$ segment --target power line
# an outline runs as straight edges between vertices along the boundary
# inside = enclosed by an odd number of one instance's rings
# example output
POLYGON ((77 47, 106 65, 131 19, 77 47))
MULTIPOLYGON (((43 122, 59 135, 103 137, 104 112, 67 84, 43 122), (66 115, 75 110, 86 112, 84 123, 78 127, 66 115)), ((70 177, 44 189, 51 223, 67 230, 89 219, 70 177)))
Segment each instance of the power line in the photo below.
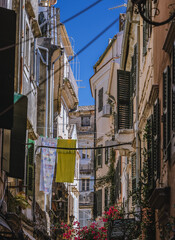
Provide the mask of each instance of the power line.
MULTIPOLYGON (((61 25, 62 24, 64 24, 75 18, 79 16, 83 13, 87 11, 92 8, 104 0, 99 0, 97 1, 85 8, 79 12, 77 13, 65 20, 61 23, 59 23, 52 28, 48 29, 51 30, 61 25)), ((22 41, 18 42, 19 43, 9 45, 2 48, 0 48, 0 52, 16 46, 24 42, 22 41)), ((29 38, 25 40, 24 43, 29 41, 33 39, 34 38, 29 38)), ((55 16, 50 17, 52 18, 55 16)))
MULTIPOLYGON (((77 54, 72 57, 72 58, 68 60, 68 62, 72 61, 72 60, 86 49, 93 43, 103 34, 109 29, 118 21, 119 21, 119 18, 118 18, 109 25, 95 37, 81 49, 79 50, 77 54)), ((48 80, 46 78, 41 82, 40 82, 38 86, 36 86, 31 90, 27 93, 24 95, 26 96, 30 95, 33 91, 39 87, 48 80)), ((14 106, 14 104, 13 104, 0 113, 0 116, 4 115, 4 114, 14 106)), ((63 65, 54 72, 53 75, 62 69, 65 65, 64 63, 63 65)))

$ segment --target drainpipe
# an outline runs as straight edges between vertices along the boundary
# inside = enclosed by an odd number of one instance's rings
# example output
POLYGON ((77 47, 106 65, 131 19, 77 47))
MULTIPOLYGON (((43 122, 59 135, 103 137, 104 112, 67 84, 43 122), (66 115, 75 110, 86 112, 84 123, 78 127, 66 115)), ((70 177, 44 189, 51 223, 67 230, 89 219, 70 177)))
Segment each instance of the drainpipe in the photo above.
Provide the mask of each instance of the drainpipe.
POLYGON ((136 132, 136 184, 138 185, 140 174, 140 147, 139 126, 139 67, 140 45, 140 39, 139 37, 140 27, 138 24, 137 29, 137 54, 136 52, 137 65, 136 82, 136 130, 135 128, 136 132))
POLYGON ((50 106, 50 110, 51 108, 50 115, 50 136, 53 137, 53 130, 54 114, 54 64, 59 60, 63 53, 63 49, 61 49, 61 52, 59 56, 52 62, 51 77, 50 92, 50 99, 51 97, 50 106))
POLYGON ((36 79, 36 38, 34 38, 34 43, 33 56, 33 77, 35 81, 36 79))
MULTIPOLYGON (((93 209, 94 207, 93 211, 94 219, 95 221, 97 211, 96 196, 95 192, 96 178, 96 163, 95 148, 94 151, 94 200, 93 209)), ((95 91, 95 105, 94 120, 94 149, 96 146, 96 134, 97 136, 96 131, 96 88, 95 91)))
POLYGON ((22 93, 22 88, 23 72, 23 61, 24 49, 23 51, 24 47, 24 43, 23 45, 24 39, 23 40, 24 36, 24 7, 25 5, 24 0, 21 0, 20 3, 20 8, 19 25, 19 37, 18 41, 19 45, 18 55, 19 53, 18 62, 18 84, 17 89, 18 93, 22 93))
POLYGON ((40 46, 38 46, 38 48, 43 50, 46 51, 46 106, 45 121, 45 137, 48 137, 48 133, 47 135, 48 129, 48 73, 49 71, 48 66, 49 68, 48 63, 49 52, 48 48, 40 46))

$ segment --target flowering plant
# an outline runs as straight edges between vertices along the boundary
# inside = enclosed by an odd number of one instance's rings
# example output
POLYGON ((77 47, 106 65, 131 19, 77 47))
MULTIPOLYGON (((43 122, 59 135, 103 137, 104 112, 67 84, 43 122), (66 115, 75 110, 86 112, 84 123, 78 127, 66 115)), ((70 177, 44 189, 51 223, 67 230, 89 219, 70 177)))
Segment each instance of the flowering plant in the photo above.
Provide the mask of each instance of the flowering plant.
POLYGON ((61 231, 62 229, 62 236, 59 235, 60 239, 64 239, 73 240, 71 239, 78 240, 85 240, 83 239, 90 240, 107 240, 107 229, 104 227, 99 227, 97 223, 93 223, 88 227, 86 226, 82 228, 80 228, 80 223, 76 221, 77 222, 74 222, 73 226, 68 225, 65 223, 61 223, 60 228, 61 231))
POLYGON ((93 223, 88 227, 86 226, 80 229, 78 229, 77 233, 77 237, 75 237, 75 240, 85 240, 83 239, 90 240, 107 240, 107 229, 104 227, 98 227, 98 224, 97 223, 93 223))
POLYGON ((102 214, 104 214, 103 218, 103 222, 109 222, 107 221, 112 220, 121 219, 121 215, 117 208, 117 206, 111 206, 108 211, 106 211, 102 214))

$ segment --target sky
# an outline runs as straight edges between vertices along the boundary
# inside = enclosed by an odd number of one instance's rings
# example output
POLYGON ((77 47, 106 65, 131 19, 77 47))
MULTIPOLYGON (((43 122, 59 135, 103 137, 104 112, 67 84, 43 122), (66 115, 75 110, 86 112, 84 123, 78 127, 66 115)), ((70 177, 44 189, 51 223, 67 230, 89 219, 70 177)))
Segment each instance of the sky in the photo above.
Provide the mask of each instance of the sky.
MULTIPOLYGON (((60 16, 61 22, 65 22, 65 26, 69 37, 73 38, 74 46, 74 50, 76 54, 89 43, 113 22, 118 18, 120 13, 126 12, 126 7, 121 7, 113 10, 109 10, 109 8, 115 7, 126 3, 126 0, 103 0, 87 11, 78 16, 70 21, 65 21, 77 13, 81 11, 96 2, 98 0, 58 0, 57 7, 60 8, 60 16)), ((79 106, 92 105, 94 104, 94 100, 92 97, 90 87, 89 80, 94 73, 93 67, 105 50, 108 44, 109 39, 113 37, 119 30, 119 22, 116 22, 102 34, 101 34, 99 38, 78 55, 78 59, 79 65, 77 65, 80 70, 80 75, 78 80, 83 80, 80 82, 76 82, 80 85, 79 92, 79 106)))

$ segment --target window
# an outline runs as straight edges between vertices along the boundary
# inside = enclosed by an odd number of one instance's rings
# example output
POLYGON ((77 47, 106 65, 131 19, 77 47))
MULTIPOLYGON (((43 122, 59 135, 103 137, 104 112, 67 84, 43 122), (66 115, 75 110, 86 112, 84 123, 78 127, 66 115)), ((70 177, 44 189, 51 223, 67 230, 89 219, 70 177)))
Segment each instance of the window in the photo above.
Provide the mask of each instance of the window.
POLYGON ((172 54, 172 129, 175 133, 175 42, 174 42, 172 54))
POLYGON ((127 129, 132 128, 133 122, 133 113, 131 93, 131 83, 130 72, 121 70, 117 70, 117 105, 118 109, 117 118, 117 130, 122 129, 127 129))
POLYGON ((104 203, 105 207, 105 211, 106 209, 107 208, 109 203, 108 202, 108 187, 106 187, 105 190, 105 205, 104 203))
POLYGON ((83 116, 85 117, 81 117, 81 126, 90 126, 90 116, 83 116))
MULTIPOLYGON (((143 20, 143 55, 145 56, 147 52, 147 47, 149 37, 150 38, 152 31, 152 25, 147 23, 147 22, 143 20)), ((146 11, 145 10, 146 16, 147 18, 151 18, 152 14, 152 0, 147 0, 146 3, 145 7, 146 11)))
MULTIPOLYGON (((101 149, 97 149, 96 152, 97 163, 97 167, 102 167, 103 155, 103 148, 100 148, 101 149)), ((103 146, 101 145, 99 145, 99 147, 103 146)))
POLYGON ((170 143, 169 145, 170 139, 170 91, 171 87, 170 82, 171 81, 170 76, 170 70, 169 65, 165 70, 163 74, 163 155, 164 161, 168 160, 170 156, 170 143))
POLYGON ((134 154, 133 156, 132 154, 131 160, 132 174, 132 205, 134 205, 135 200, 136 186, 136 154, 134 154))
POLYGON ((103 88, 101 88, 98 93, 98 112, 102 111, 103 107, 103 88))
POLYGON ((116 177, 115 175, 116 183, 116 192, 115 190, 116 195, 116 199, 120 199, 119 198, 121 191, 121 156, 119 156, 119 157, 116 169, 116 177))
POLYGON ((82 191, 89 191, 90 189, 90 179, 82 179, 82 191))
POLYGON ((111 150, 110 148, 105 148, 105 164, 108 164, 110 160, 111 150))
POLYGON ((28 160, 27 175, 27 183, 28 187, 27 190, 27 194, 31 196, 33 195, 33 187, 34 183, 33 185, 34 171, 34 141, 29 139, 28 140, 28 144, 29 142, 28 149, 28 160))
POLYGON ((96 193, 97 207, 97 216, 101 216, 102 214, 102 190, 98 190, 96 193))
POLYGON ((25 53, 24 57, 25 56, 24 60, 25 58, 25 63, 28 67, 29 66, 30 60, 30 32, 29 27, 30 26, 26 25, 25 36, 25 41, 24 39, 25 43, 25 52, 24 55, 25 53))

